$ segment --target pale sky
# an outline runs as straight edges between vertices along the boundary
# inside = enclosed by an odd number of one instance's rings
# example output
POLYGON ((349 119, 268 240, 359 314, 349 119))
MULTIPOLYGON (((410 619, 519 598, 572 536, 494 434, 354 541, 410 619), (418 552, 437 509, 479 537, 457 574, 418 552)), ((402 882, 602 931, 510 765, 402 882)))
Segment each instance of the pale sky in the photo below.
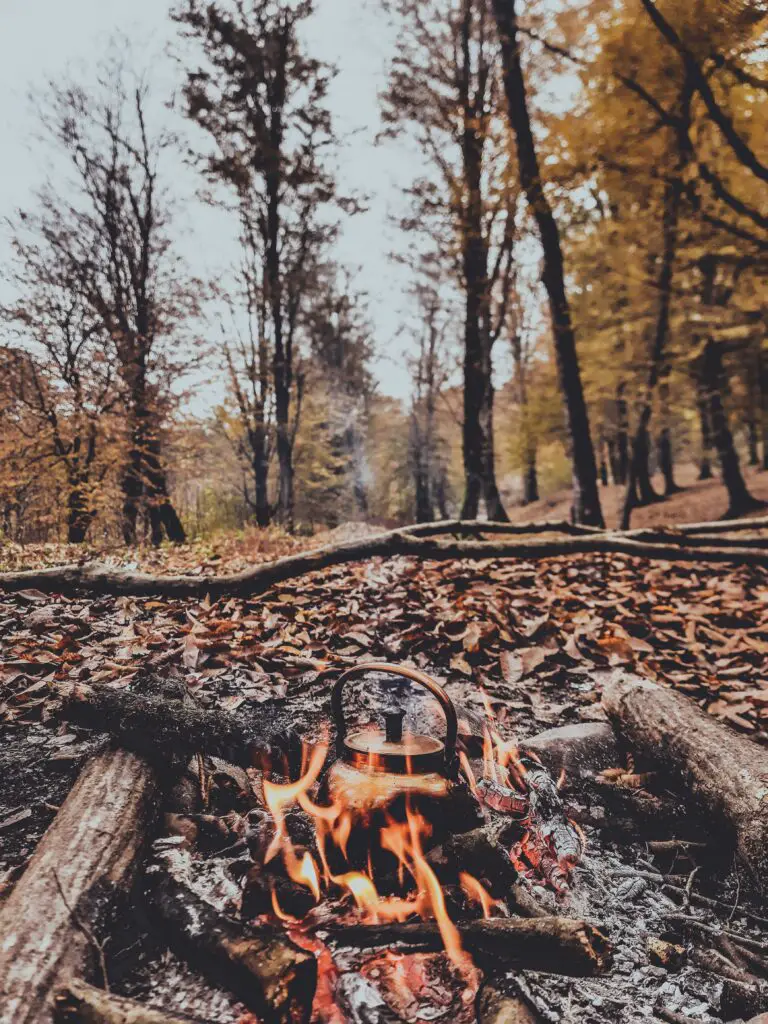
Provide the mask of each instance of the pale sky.
MULTIPOLYGON (((379 12, 376 0, 318 0, 318 13, 311 37, 312 53, 337 65, 340 73, 333 86, 331 104, 339 134, 346 139, 341 161, 343 188, 369 194, 369 211, 350 220, 338 250, 339 259, 355 271, 353 283, 368 294, 380 356, 376 368, 381 393, 404 397, 408 391, 408 377, 398 332, 406 305, 404 272, 391 264, 386 255, 404 240, 387 216, 399 206, 403 188, 422 170, 396 145, 373 147, 379 124, 377 93, 385 81, 385 67, 393 46, 392 33, 379 12)), ((178 71, 165 51, 176 32, 168 17, 169 0, 0 0, 0 137, 2 141, 2 173, 0 177, 0 220, 29 202, 31 190, 46 178, 45 158, 34 139, 35 123, 28 96, 71 67, 85 78, 100 57, 111 35, 118 32, 135 42, 137 53, 150 66, 152 82, 169 95, 178 81, 178 71)), ((179 167, 179 185, 187 195, 177 225, 184 234, 180 248, 196 274, 217 278, 224 277, 237 256, 229 218, 203 208, 190 193, 195 183, 186 168, 179 167)), ((222 398, 222 384, 199 384, 194 410, 203 412, 222 398)), ((8 256, 7 233, 0 229, 0 269, 8 256)))

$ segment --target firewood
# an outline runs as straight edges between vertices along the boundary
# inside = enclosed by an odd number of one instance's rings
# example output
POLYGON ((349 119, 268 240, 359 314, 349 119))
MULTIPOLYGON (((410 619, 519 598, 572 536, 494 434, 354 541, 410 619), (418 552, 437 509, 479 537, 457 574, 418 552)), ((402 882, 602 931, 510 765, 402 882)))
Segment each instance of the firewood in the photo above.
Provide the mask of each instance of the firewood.
POLYGON ((768 983, 762 982, 749 983, 726 979, 723 983, 720 1010, 724 1020, 732 1020, 737 1017, 746 1019, 764 1013, 768 1010, 768 983))
POLYGON ((178 849, 164 850, 147 871, 149 905, 161 922, 164 937, 173 951, 216 984, 226 988, 265 1021, 298 1024, 309 1020, 317 978, 317 964, 315 958, 289 940, 281 929, 267 924, 251 927, 221 913, 212 905, 196 895, 185 881, 184 874, 188 867, 188 855, 178 849))
POLYGON ((644 678, 618 673, 603 690, 603 705, 620 734, 638 751, 669 773, 671 783, 681 781, 699 807, 724 824, 732 835, 737 855, 750 871, 756 888, 763 893, 768 893, 768 881, 764 867, 768 857, 768 751, 738 735, 698 709, 689 699, 644 678))
POLYGON ((495 898, 504 899, 517 881, 517 872, 508 853, 501 844, 489 835, 485 828, 477 828, 463 834, 454 835, 443 844, 443 851, 450 864, 458 871, 468 871, 479 879, 484 879, 489 883, 491 893, 495 898))
MULTIPOLYGON (((599 974, 610 966, 611 952, 608 940, 599 930, 583 921, 557 917, 531 919, 497 918, 456 924, 463 945, 477 960, 480 965, 512 967, 578 976, 599 974)), ((333 941, 340 945, 364 948, 402 944, 410 948, 434 950, 442 948, 441 934, 436 923, 432 922, 389 923, 334 926, 328 929, 333 941)))
POLYGON ((334 566, 379 557, 406 555, 432 560, 507 558, 514 557, 531 559, 590 553, 617 554, 652 559, 768 566, 768 546, 759 549, 711 545, 703 547, 687 546, 676 539, 674 544, 644 541, 617 531, 598 531, 548 539, 503 539, 493 541, 439 540, 435 534, 422 536, 406 528, 355 541, 342 543, 284 557, 235 574, 209 577, 186 575, 155 576, 108 568, 98 563, 72 564, 52 568, 0 573, 0 588, 10 592, 29 588, 66 595, 83 592, 89 593, 143 596, 160 595, 171 598, 237 596, 254 596, 265 592, 277 583, 334 566))
POLYGON ((286 733, 292 727, 294 716, 286 699, 278 698, 260 703, 256 709, 239 708, 237 713, 197 708, 180 701, 100 687, 78 684, 65 699, 62 715, 68 720, 84 727, 110 733, 121 745, 156 761, 187 762, 192 754, 200 751, 225 757, 233 762, 252 766, 270 755, 272 739, 286 733))
POLYGON ((156 777, 148 762, 121 749, 101 753, 87 764, 38 847, 28 867, 0 911, 0 1024, 47 1024, 52 1020, 53 992, 72 977, 94 971, 94 961, 104 961, 98 939, 105 917, 118 897, 129 890, 155 814, 156 777))
POLYGON ((103 989, 96 988, 80 980, 72 980, 55 995, 55 1018, 58 1024, 204 1024, 199 1019, 153 1008, 124 997, 112 994, 103 989))
POLYGON ((537 1024, 539 1019, 530 1007, 520 995, 513 991, 506 991, 510 986, 494 978, 488 978, 483 982, 478 991, 476 1002, 476 1012, 478 1024, 537 1024))

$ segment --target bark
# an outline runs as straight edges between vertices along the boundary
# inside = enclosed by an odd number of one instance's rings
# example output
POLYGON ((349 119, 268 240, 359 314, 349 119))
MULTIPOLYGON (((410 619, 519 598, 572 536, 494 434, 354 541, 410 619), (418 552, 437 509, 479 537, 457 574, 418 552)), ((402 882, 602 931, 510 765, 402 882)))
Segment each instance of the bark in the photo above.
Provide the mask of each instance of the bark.
POLYGON ((565 286, 564 261, 558 228, 543 186, 531 125, 521 61, 516 6, 516 0, 493 0, 493 8, 501 42, 504 84, 510 121, 515 134, 520 182, 538 227, 544 258, 543 280, 548 296, 560 383, 566 407, 573 468, 574 495, 572 513, 574 522, 597 526, 604 526, 598 491, 596 461, 591 437, 587 408, 582 385, 571 313, 565 286))
POLYGON ((84 542, 93 516, 89 506, 86 489, 87 481, 78 476, 71 476, 69 482, 67 529, 67 539, 69 544, 79 544, 84 542))
POLYGON ((768 354, 761 349, 759 357, 759 367, 758 372, 762 445, 762 470, 768 470, 768 354))
POLYGON ((251 440, 252 452, 252 468, 254 483, 254 503, 257 526, 264 527, 269 526, 271 519, 271 511, 269 503, 268 485, 269 462, 266 447, 266 434, 262 437, 255 437, 251 440))
POLYGON ((688 698, 642 678, 618 673, 603 691, 603 706, 618 731, 634 749, 669 773, 669 779, 679 781, 707 814, 724 826, 739 858, 751 873, 756 888, 764 894, 768 891, 768 881, 764 869, 768 854, 768 751, 738 735, 699 710, 688 698))
POLYGON ((648 430, 645 428, 639 431, 635 439, 633 464, 635 477, 636 493, 633 504, 639 506, 647 505, 660 500, 652 484, 650 470, 650 446, 648 430))
POLYGON ((674 481, 674 466, 669 407, 669 395, 667 382, 665 381, 660 384, 659 389, 661 412, 661 426, 657 445, 659 466, 664 482, 664 497, 669 497, 682 489, 674 481))
POLYGON ((99 755, 87 765, 39 845, 24 874, 0 910, 0 1023, 5 1024, 46 1024, 52 1020, 54 991, 72 977, 94 969, 96 939, 115 900, 128 892, 154 815, 156 776, 146 761, 119 749, 99 755))
POLYGON ((526 450, 526 461, 524 471, 524 483, 523 504, 528 504, 538 501, 540 496, 539 493, 537 468, 536 453, 536 449, 531 447, 526 450))
MULTIPOLYGON (((559 973, 572 976, 588 976, 603 973, 611 965, 611 949, 607 940, 598 929, 580 920, 556 917, 526 919, 502 918, 465 922, 457 926, 463 947, 471 953, 481 967, 510 967, 559 973)), ((402 944, 409 949, 442 949, 443 942, 437 923, 429 922, 335 925, 328 928, 332 939, 340 945, 364 948, 402 944)))
POLYGON ((657 283, 658 303, 647 378, 638 425, 633 441, 628 477, 620 525, 625 530, 629 528, 632 509, 635 502, 635 483, 642 469, 643 453, 648 444, 647 435, 652 412, 653 396, 663 370, 671 317, 672 289, 678 245, 679 224, 684 188, 684 173, 691 159, 691 146, 689 137, 690 109, 693 90, 690 76, 686 74, 679 97, 679 122, 676 132, 676 161, 664 188, 663 204, 661 264, 657 283))
POLYGON ((720 464, 722 481, 728 493, 729 505, 725 518, 736 518, 754 509, 761 507, 761 503, 754 499, 748 490, 742 474, 739 462, 722 397, 725 380, 721 349, 718 343, 711 339, 706 343, 702 359, 702 371, 707 391, 707 398, 714 443, 720 464))
MULTIPOLYGON (((682 544, 643 542, 617 532, 595 530, 563 538, 486 541, 438 540, 439 533, 465 530, 466 524, 454 525, 446 532, 442 523, 439 529, 431 528, 435 536, 422 536, 409 529, 396 530, 362 540, 333 545, 282 558, 236 574, 220 576, 159 576, 108 569, 96 563, 76 564, 47 569, 0 573, 0 588, 11 592, 29 588, 60 594, 88 593, 185 597, 253 596, 265 592, 277 583, 334 566, 376 557, 407 555, 428 560, 511 558, 534 559, 597 553, 610 553, 650 559, 756 565, 768 565, 768 550, 721 546, 687 548, 682 544)), ((476 532, 482 533, 490 524, 477 523, 476 532)), ((494 524, 503 532, 503 524, 494 524)))
POLYGON ((471 16, 471 6, 465 2, 461 32, 462 38, 461 100, 463 111, 462 158, 466 196, 461 227, 462 243, 462 264, 465 293, 463 462, 465 479, 465 493, 461 518, 477 518, 482 497, 485 501, 488 518, 502 521, 506 518, 495 478, 493 426, 493 401, 488 260, 488 253, 484 227, 484 209, 482 188, 484 136, 479 120, 484 115, 475 109, 475 100, 469 95, 471 16))
POLYGON ((151 907, 162 923, 168 943, 175 952, 214 983, 230 991, 267 1024, 305 1024, 309 1021, 317 979, 317 962, 315 957, 290 941, 281 928, 266 924, 258 927, 250 927, 224 915, 194 893, 183 878, 184 855, 172 850, 162 854, 147 873, 148 893, 151 907))
POLYGON ((712 437, 706 387, 700 373, 696 373, 697 405, 699 417, 701 436, 701 451, 698 480, 712 479, 712 471, 710 457, 712 446, 712 437))
POLYGON ((616 401, 616 412, 617 422, 615 448, 615 464, 613 470, 614 483, 622 486, 626 483, 628 469, 629 447, 628 431, 629 427, 627 402, 625 397, 626 385, 622 381, 617 388, 616 401))
POLYGON ((80 980, 72 980, 55 996, 55 1018, 58 1024, 204 1024, 198 1018, 162 1011, 92 986, 80 980))

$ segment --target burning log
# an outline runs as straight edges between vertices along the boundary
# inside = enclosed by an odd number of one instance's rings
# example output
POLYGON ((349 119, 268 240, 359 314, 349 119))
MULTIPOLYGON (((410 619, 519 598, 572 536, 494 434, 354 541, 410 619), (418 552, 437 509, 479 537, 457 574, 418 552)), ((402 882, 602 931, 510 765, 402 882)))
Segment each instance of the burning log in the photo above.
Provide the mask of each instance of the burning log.
MULTIPOLYGON (((511 967, 577 976, 588 976, 603 973, 611 964, 611 949, 607 938, 596 928, 583 921, 559 917, 548 917, 535 919, 497 918, 456 924, 463 947, 476 958, 480 966, 511 967)), ((411 949, 439 950, 444 946, 440 930, 435 922, 408 922, 404 923, 358 924, 329 928, 330 937, 339 945, 366 948, 402 944, 411 949)))
POLYGON ((123 750, 104 752, 87 764, 38 847, 28 867, 0 911, 0 1021, 4 1024, 48 1024, 52 1019, 52 997, 54 990, 72 977, 93 969, 95 959, 104 973, 103 954, 98 937, 108 911, 119 896, 128 892, 154 816, 155 774, 147 762, 123 750))
POLYGON ((474 829, 469 832, 452 836, 443 846, 443 853, 451 865, 458 871, 471 870, 472 874, 488 881, 493 896, 500 899, 508 896, 517 880, 517 872, 508 853, 503 846, 489 835, 486 829, 474 829))
POLYGON ((130 999, 112 994, 105 990, 96 988, 80 980, 72 980, 56 995, 55 1008, 55 1018, 58 1024, 204 1024, 199 1019, 155 1009, 130 999))
POLYGON ((768 894, 768 877, 764 871, 768 857, 768 754, 764 749, 734 733, 697 709, 689 699, 645 679, 619 673, 603 691, 603 705, 620 734, 648 759, 659 763, 683 782, 699 805, 726 824, 732 831, 738 856, 751 872, 756 888, 768 894))
POLYGON ((476 1011, 478 1024, 537 1024, 538 1018, 525 1000, 516 991, 508 991, 510 985, 499 979, 489 978, 482 983, 476 998, 476 1011))
POLYGON ((215 983, 228 989, 249 1008, 268 1022, 285 1022, 291 1024, 309 1021, 317 977, 317 964, 313 955, 301 949, 287 938, 281 930, 269 925, 250 927, 220 913, 210 904, 196 895, 183 878, 189 858, 179 850, 164 851, 147 873, 148 891, 152 907, 163 922, 169 946, 181 957, 215 983))

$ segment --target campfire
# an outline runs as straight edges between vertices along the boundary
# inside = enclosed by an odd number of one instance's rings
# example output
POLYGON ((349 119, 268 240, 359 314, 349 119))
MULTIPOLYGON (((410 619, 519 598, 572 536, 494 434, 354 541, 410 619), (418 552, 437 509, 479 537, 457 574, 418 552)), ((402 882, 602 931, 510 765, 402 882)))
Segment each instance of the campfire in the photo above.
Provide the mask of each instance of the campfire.
MULTIPOLYGON (((243 886, 230 892, 229 905, 258 932, 284 935, 281 957, 256 967, 268 1014, 299 1020, 309 1013, 306 988, 294 985, 297 965, 306 964, 305 952, 316 959, 318 975, 312 1011, 315 1020, 340 1022, 339 1003, 353 1006, 357 1001, 399 1005, 407 1015, 410 1002, 433 999, 443 1005, 451 992, 461 1018, 472 1021, 477 992, 483 977, 514 967, 544 969, 555 958, 563 974, 598 974, 610 964, 609 944, 597 928, 558 914, 526 919, 519 916, 531 883, 547 886, 555 897, 567 893, 585 844, 582 829, 568 817, 561 795, 564 773, 557 780, 535 756, 502 739, 489 716, 479 750, 457 741, 458 719, 451 701, 435 681, 412 668, 375 664, 358 666, 339 679, 334 692, 335 743, 304 744, 295 764, 287 754, 253 773, 259 804, 244 816, 230 815, 232 854, 247 853, 228 868, 243 886), (441 706, 445 719, 445 739, 403 731, 403 713, 386 712, 384 728, 371 725, 349 733, 344 718, 341 693, 351 676, 373 673, 404 676, 426 688, 441 706), (350 967, 350 949, 357 951, 353 971, 350 967)), ((179 899, 179 886, 195 891, 195 863, 184 836, 159 842, 156 891, 160 904, 179 899)))
MULTIPOLYGON (((55 994, 60 1018, 67 1021, 145 1019, 151 1024, 251 1024, 255 1021, 330 1024, 405 1024, 444 1020, 464 1024, 630 1024, 653 1017, 676 1024, 745 1020, 768 1008, 768 945, 754 890, 762 885, 760 845, 752 845, 765 787, 762 750, 727 733, 682 699, 638 677, 619 674, 604 685, 603 704, 619 729, 606 722, 557 728, 517 744, 483 703, 454 705, 442 688, 417 668, 376 663, 357 666, 337 680, 329 702, 327 681, 305 697, 274 705, 244 732, 244 723, 175 705, 180 720, 217 736, 218 754, 199 755, 196 735, 188 741, 173 788, 166 796, 165 833, 152 847, 135 925, 124 917, 94 962, 113 991, 73 980, 55 994), (704 802, 668 788, 684 766, 704 802), (427 693, 432 718, 409 701, 413 684, 427 693), (699 816, 704 808, 732 829, 713 843, 711 819, 699 816), (347 700, 351 677, 358 677, 356 700, 347 700), (294 716, 295 728, 284 728, 286 710, 294 716)), ((155 744, 168 727, 167 703, 156 719, 154 698, 116 692, 108 696, 118 736, 155 744)), ((61 818, 83 820, 113 794, 94 761, 61 818)), ((77 915, 60 919, 67 940, 93 943, 80 925, 65 862, 57 855, 54 878, 77 915)), ((69 714, 90 714, 90 693, 78 691, 69 714)), ((40 864, 61 850, 55 827, 40 864)), ((94 892, 100 865, 78 871, 94 892)), ((125 816, 142 811, 126 786, 125 816)), ((26 890, 19 886, 10 898, 19 904, 26 890)), ((148 770, 125 759, 129 771, 148 770)))

